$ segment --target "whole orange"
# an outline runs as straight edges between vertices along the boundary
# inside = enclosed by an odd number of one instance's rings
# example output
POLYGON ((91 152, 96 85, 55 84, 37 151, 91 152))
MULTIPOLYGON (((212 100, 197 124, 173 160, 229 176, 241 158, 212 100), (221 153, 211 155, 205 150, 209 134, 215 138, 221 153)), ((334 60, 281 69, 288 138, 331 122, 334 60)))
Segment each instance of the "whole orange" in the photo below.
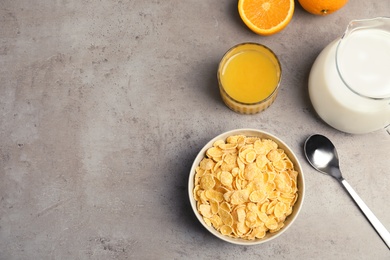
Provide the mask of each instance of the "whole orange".
POLYGON ((349 0, 298 0, 301 6, 308 12, 317 15, 322 15, 322 16, 330 14, 342 8, 348 1, 349 0))

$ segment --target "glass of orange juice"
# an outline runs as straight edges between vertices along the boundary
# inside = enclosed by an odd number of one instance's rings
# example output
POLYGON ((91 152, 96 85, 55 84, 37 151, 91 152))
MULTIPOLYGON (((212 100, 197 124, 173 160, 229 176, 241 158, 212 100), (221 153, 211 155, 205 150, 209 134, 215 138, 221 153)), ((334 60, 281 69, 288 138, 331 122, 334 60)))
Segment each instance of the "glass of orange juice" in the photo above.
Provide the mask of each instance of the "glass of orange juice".
POLYGON ((219 84, 220 93, 225 104, 231 109, 236 112, 244 114, 254 114, 262 111, 269 107, 274 101, 276 97, 281 79, 281 65, 276 55, 266 46, 256 43, 243 43, 235 46, 227 51, 220 62, 217 75, 219 84))

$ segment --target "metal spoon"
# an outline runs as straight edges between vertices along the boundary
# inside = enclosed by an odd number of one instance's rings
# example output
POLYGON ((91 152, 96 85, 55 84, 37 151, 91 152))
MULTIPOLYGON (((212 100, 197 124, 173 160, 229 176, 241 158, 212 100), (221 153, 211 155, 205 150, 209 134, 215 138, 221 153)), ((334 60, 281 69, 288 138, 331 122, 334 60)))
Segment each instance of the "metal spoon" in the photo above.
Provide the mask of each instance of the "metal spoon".
POLYGON ((307 159, 312 166, 318 171, 322 173, 327 174, 333 177, 339 181, 344 187, 377 232, 389 249, 390 249, 390 234, 387 230, 368 207, 348 183, 342 176, 339 165, 339 161, 337 152, 335 147, 331 141, 327 137, 317 134, 316 134, 309 137, 306 141, 304 145, 304 151, 307 159))

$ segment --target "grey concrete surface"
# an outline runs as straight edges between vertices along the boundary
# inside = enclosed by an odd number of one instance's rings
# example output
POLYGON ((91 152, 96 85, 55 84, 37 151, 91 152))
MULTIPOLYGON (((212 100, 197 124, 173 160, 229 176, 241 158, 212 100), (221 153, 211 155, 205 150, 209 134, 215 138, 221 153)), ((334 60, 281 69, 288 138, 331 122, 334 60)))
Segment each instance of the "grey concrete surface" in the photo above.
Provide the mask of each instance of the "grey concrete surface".
POLYGON ((322 133, 331 138, 338 148, 345 177, 386 227, 390 229, 389 189, 390 185, 390 136, 384 130, 364 135, 349 135, 330 128, 318 118, 312 108, 307 91, 307 80, 312 63, 321 50, 331 41, 341 36, 350 20, 390 15, 389 0, 370 1, 352 0, 340 11, 325 17, 314 16, 304 11, 297 2, 293 19, 284 31, 268 37, 255 35, 244 26, 237 13, 237 1, 190 0, 186 1, 74 0, 1 0, 0 5, 0 259, 313 259, 390 259, 390 252, 339 184, 329 177, 315 172, 304 159, 302 143, 312 133, 322 133), (236 128, 258 128, 279 136, 297 153, 304 170, 307 188, 303 209, 294 226, 283 235, 269 243, 251 247, 235 246, 219 240, 208 233, 197 221, 189 205, 187 193, 188 176, 193 159, 204 144, 219 133, 236 128), (258 42, 267 45, 279 56, 283 71, 281 89, 275 103, 263 113, 250 116, 235 114, 223 104, 218 93, 216 71, 220 58, 233 45, 248 41, 258 42))

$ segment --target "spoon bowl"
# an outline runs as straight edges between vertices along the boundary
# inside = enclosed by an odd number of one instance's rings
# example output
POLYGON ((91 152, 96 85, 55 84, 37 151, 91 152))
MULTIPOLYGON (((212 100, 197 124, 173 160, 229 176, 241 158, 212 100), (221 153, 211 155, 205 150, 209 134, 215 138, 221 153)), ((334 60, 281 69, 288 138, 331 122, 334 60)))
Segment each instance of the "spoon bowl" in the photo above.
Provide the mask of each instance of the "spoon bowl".
POLYGON ((318 171, 322 173, 327 174, 333 177, 339 181, 344 187, 354 201, 369 221, 370 223, 387 246, 390 250, 390 234, 388 231, 363 201, 349 184, 342 176, 339 165, 339 160, 337 152, 335 147, 331 141, 326 137, 322 135, 316 134, 311 136, 305 141, 304 148, 304 152, 307 159, 312 166, 318 171))
POLYGON ((332 142, 326 137, 322 135, 316 134, 309 137, 306 141, 304 147, 306 157, 310 164, 318 171, 325 174, 328 174, 337 179, 343 179, 340 171, 338 154, 336 149, 332 142))

